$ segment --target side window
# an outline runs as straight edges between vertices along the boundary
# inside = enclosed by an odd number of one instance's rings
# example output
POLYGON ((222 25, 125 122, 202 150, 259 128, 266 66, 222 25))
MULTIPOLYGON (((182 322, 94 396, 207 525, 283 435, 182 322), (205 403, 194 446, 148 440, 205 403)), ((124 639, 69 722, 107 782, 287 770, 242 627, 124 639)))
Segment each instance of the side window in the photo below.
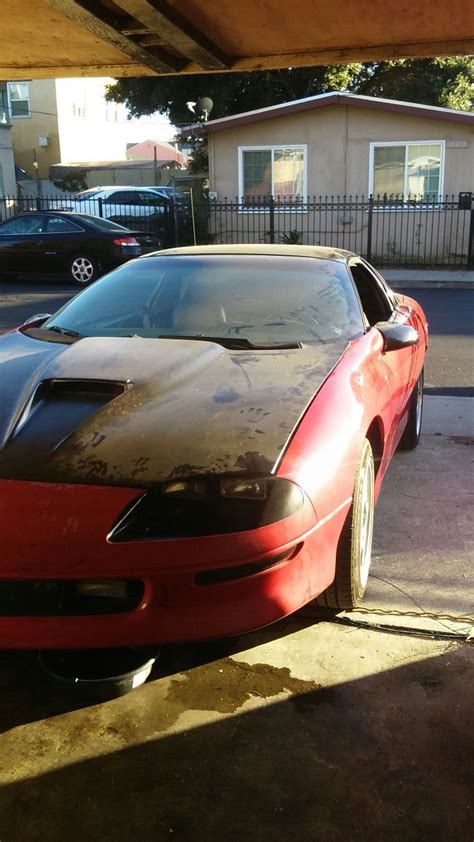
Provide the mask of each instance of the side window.
POLYGON ((0 234, 5 235, 30 234, 44 233, 45 221, 43 216, 31 215, 25 215, 10 220, 0 226, 0 234))
POLYGON ((137 197, 135 191, 126 191, 124 190, 115 192, 108 197, 104 203, 113 205, 118 204, 126 204, 128 205, 135 204, 137 197))
POLYGON ((150 204, 154 205, 163 203, 163 199, 159 195, 154 193, 150 191, 151 192, 140 191, 138 194, 138 198, 141 203, 146 204, 150 204))
POLYGON ((350 268, 361 302, 363 311, 371 327, 378 322, 388 320, 393 312, 393 307, 391 302, 374 275, 362 264, 358 262, 351 264, 350 268))
POLYGON ((71 221, 63 217, 47 217, 46 222, 46 233, 61 233, 80 232, 84 229, 82 229, 71 221))

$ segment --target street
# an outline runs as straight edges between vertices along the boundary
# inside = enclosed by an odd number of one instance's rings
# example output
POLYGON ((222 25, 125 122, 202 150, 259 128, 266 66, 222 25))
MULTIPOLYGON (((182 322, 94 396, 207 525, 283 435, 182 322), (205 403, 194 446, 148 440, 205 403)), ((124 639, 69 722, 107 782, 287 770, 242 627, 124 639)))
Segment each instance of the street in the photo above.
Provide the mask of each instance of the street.
MULTIPOLYGON (((472 292, 464 290, 409 291, 423 303, 431 325, 431 347, 426 366, 425 409, 422 440, 416 452, 396 454, 385 480, 377 510, 369 588, 361 608, 342 617, 342 625, 310 605, 292 616, 256 633, 209 643, 164 647, 147 684, 126 696, 100 705, 56 688, 40 670, 35 652, 0 652, 0 786, 0 838, 2 842, 127 841, 132 837, 145 840, 285 842, 296 837, 303 842, 400 842, 472 842, 474 823, 472 804, 474 733, 472 714, 473 652, 465 637, 474 623, 471 448, 473 439, 472 292)), ((5 329, 38 312, 52 312, 77 291, 64 284, 0 284, 0 327, 5 329)))

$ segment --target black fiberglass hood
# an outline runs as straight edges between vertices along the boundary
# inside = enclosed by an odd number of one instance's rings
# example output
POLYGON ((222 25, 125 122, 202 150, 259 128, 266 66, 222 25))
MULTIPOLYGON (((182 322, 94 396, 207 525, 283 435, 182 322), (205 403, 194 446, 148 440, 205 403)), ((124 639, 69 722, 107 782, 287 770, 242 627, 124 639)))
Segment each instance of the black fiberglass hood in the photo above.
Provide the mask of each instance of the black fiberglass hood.
POLYGON ((349 344, 344 340, 292 350, 233 351, 207 341, 129 338, 84 338, 72 343, 48 342, 17 331, 0 338, 0 478, 143 487, 168 479, 208 473, 270 473, 302 414, 349 344))

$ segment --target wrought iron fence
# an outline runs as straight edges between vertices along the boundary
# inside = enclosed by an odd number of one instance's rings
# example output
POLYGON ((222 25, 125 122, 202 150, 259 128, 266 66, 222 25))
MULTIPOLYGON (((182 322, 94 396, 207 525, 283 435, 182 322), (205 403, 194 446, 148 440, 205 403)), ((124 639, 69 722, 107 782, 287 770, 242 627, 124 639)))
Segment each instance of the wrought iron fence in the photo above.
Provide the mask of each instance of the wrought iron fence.
POLYGON ((379 267, 425 267, 474 268, 474 207, 472 193, 462 193, 456 196, 413 196, 405 197, 322 196, 299 200, 267 197, 252 197, 251 201, 202 199, 195 201, 189 195, 176 201, 157 195, 156 200, 118 203, 92 197, 76 200, 73 195, 0 197, 0 216, 6 219, 23 212, 49 210, 68 210, 89 213, 117 222, 134 231, 148 233, 152 247, 158 248, 192 244, 263 243, 286 243, 328 246, 353 251, 362 255, 379 267))
POLYGON ((151 246, 157 248, 173 246, 176 242, 180 211, 173 206, 172 201, 158 194, 147 200, 140 199, 124 202, 116 202, 93 196, 75 196, 71 194, 34 196, 29 195, 0 197, 0 217, 5 220, 22 213, 48 211, 66 211, 91 214, 121 225, 135 232, 147 234, 151 246))
POLYGON ((277 201, 271 197, 253 198, 251 202, 240 200, 210 201, 209 206, 209 240, 215 243, 287 243, 330 246, 357 252, 379 267, 471 267, 474 255, 474 211, 471 193, 456 196, 387 196, 366 198, 362 196, 320 196, 298 201, 281 198, 277 201))

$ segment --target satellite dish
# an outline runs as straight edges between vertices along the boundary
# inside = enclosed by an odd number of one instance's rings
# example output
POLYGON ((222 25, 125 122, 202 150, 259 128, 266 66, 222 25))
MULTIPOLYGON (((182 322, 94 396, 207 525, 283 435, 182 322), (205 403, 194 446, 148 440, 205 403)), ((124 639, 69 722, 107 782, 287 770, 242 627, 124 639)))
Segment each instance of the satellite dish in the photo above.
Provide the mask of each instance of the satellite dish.
POLYGON ((199 97, 195 105, 195 112, 197 119, 203 122, 207 121, 212 110, 213 106, 213 101, 208 97, 199 97))

